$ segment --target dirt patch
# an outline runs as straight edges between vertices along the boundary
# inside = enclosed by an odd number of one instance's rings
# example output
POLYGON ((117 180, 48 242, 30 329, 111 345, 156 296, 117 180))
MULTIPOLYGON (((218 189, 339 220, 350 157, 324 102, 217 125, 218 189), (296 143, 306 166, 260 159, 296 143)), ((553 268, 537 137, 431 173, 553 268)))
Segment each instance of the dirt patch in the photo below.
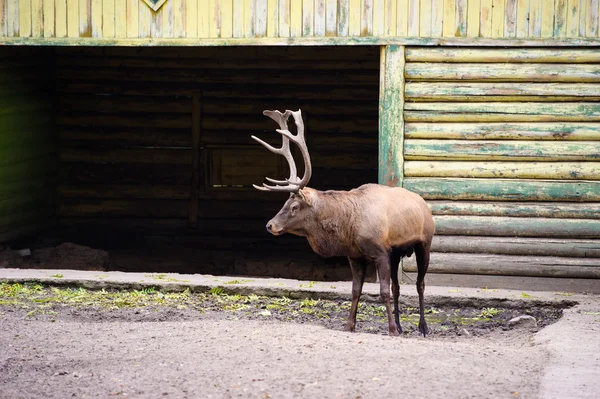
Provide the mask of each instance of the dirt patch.
MULTIPOLYGON (((343 300, 293 299, 286 297, 271 297, 255 295, 228 295, 218 286, 209 293, 192 293, 188 291, 176 293, 162 293, 151 288, 128 291, 93 291, 80 288, 52 288, 40 285, 2 284, 0 288, 0 310, 29 319, 98 322, 120 321, 127 322, 165 322, 191 320, 266 320, 318 325, 334 330, 342 330, 348 317, 350 302, 343 300)), ((509 321, 517 316, 528 315, 536 319, 538 325, 526 327, 525 331, 534 332, 557 321, 562 315, 562 309, 524 303, 519 307, 426 307, 426 317, 432 337, 483 336, 497 332, 510 330, 509 321)), ((378 334, 387 334, 387 320, 384 307, 380 304, 364 302, 360 304, 357 320, 357 331, 378 334)), ((402 305, 400 320, 406 337, 418 337, 418 308, 402 305)))
POLYGON ((110 263, 110 254, 105 251, 71 243, 64 243, 56 247, 51 247, 36 249, 32 251, 23 250, 17 251, 7 248, 0 251, 0 268, 45 269, 67 269, 91 271, 104 271, 108 270, 110 263))

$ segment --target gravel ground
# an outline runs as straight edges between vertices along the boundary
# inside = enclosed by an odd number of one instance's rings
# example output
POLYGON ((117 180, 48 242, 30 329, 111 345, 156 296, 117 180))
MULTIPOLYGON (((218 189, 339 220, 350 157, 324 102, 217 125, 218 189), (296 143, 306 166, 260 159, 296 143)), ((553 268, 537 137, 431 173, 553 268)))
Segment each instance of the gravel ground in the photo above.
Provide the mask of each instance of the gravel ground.
POLYGON ((546 345, 536 344, 534 328, 506 329, 506 319, 514 314, 532 312, 540 321, 540 326, 554 322, 561 311, 540 309, 442 309, 427 309, 433 334, 421 339, 414 331, 411 308, 403 309, 406 334, 401 337, 387 337, 376 303, 362 307, 361 332, 351 334, 340 331, 348 310, 344 301, 283 301, 285 308, 281 309, 281 300, 221 295, 190 296, 186 299, 177 294, 144 293, 106 294, 106 298, 87 298, 92 294, 79 290, 52 290, 39 288, 24 295, 7 292, 0 307, 0 398, 130 397, 149 398, 245 397, 254 398, 379 398, 383 397, 472 398, 538 398, 544 367, 551 357, 546 345), (487 319, 480 315, 485 310, 496 314, 487 319), (469 329, 470 335, 456 335, 463 328, 469 329), (327 317, 322 317, 325 308, 330 310, 327 317))

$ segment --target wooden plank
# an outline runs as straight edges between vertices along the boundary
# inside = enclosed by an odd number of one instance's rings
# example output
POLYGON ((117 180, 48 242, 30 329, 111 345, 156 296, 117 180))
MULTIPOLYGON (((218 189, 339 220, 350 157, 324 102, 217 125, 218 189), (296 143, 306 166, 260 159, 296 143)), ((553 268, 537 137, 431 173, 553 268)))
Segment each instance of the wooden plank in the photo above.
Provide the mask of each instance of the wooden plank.
MULTIPOLYGON (((79 0, 67 0, 67 36, 75 38, 79 36, 80 16, 79 9, 79 0)), ((125 3, 119 2, 117 3, 124 6, 125 3)), ((123 6, 123 18, 125 17, 124 8, 123 6)), ((119 37, 125 37, 124 35, 119 37)))
POLYGON ((466 36, 473 37, 480 37, 480 25, 481 19, 482 5, 481 0, 468 0, 466 9, 467 15, 466 32, 466 36))
POLYGON ((414 161, 405 161, 404 174, 409 177, 457 177, 480 178, 511 178, 561 180, 600 180, 600 163, 592 162, 480 162, 414 161))
POLYGON ((568 103, 528 103, 526 108, 521 104, 497 102, 499 103, 439 103, 406 103, 405 109, 411 111, 431 111, 445 113, 484 113, 507 114, 522 114, 539 116, 544 115, 556 116, 565 115, 574 118, 585 119, 589 121, 594 120, 600 116, 600 105, 594 102, 568 103))
POLYGON ((254 18, 256 22, 255 24, 254 35, 256 37, 264 37, 268 35, 268 6, 267 1, 263 0, 257 0, 254 7, 254 18))
POLYGON ((6 16, 7 22, 7 36, 12 37, 16 37, 20 36, 20 25, 19 4, 19 0, 7 0, 6 8, 7 18, 6 16))
POLYGON ((350 0, 338 0, 337 15, 337 36, 344 37, 349 35, 349 14, 350 0))
MULTIPOLYGON (((267 0, 267 37, 279 37, 279 7, 278 0, 267 0)), ((235 28, 235 22, 234 25, 235 28)))
MULTIPOLYGON (((220 36, 218 37, 225 38, 229 38, 233 37, 233 0, 220 0, 220 25, 221 23, 220 36)), ((266 15, 263 16, 264 22, 261 24, 265 27, 264 30, 266 35, 266 15)), ((260 1, 263 1, 265 10, 266 10, 266 0, 256 0, 257 6, 260 1)), ((257 23, 258 25, 259 14, 257 14, 257 23)))
POLYGON ((442 33, 444 37, 455 37, 457 29, 456 24, 456 0, 444 0, 443 11, 444 12, 443 19, 443 28, 442 33))
MULTIPOLYGON (((162 20, 161 33, 161 37, 170 38, 174 37, 173 26, 174 21, 173 20, 174 15, 173 12, 173 1, 169 0, 159 9, 158 13, 161 14, 162 20)), ((117 28, 119 24, 115 23, 117 28)), ((118 17, 118 14, 115 15, 118 17)))
POLYGON ((567 48, 563 49, 500 49, 490 48, 486 49, 470 48, 456 48, 449 47, 439 48, 417 47, 408 47, 406 53, 406 62, 422 62, 467 63, 580 63, 600 63, 600 49, 571 49, 567 48))
POLYGON ((105 199, 174 199, 189 200, 190 196, 190 190, 189 186, 173 185, 160 185, 154 184, 136 185, 114 184, 106 185, 89 184, 80 186, 62 185, 58 186, 58 193, 63 198, 82 198, 105 199))
POLYGON ((302 1, 290 1, 290 37, 302 37, 302 22, 303 24, 302 16, 303 18, 302 11, 302 1))
POLYGON ((481 0, 480 9, 480 33, 479 33, 481 37, 492 37, 492 0, 481 0))
POLYGON ((579 5, 580 9, 579 10, 578 36, 585 37, 586 35, 586 26, 588 10, 588 6, 589 0, 580 0, 579 5))
POLYGON ((152 11, 144 2, 140 2, 138 9, 138 20, 139 38, 150 38, 151 36, 153 18, 152 11))
MULTIPOLYGON (((115 37, 115 0, 103 0, 102 9, 102 37, 109 38, 115 37)), ((59 16, 57 14, 57 21, 59 16)))
POLYGON ((432 1, 431 14, 431 37, 442 37, 443 33, 443 27, 444 5, 444 1, 432 1))
POLYGON ((600 258, 600 240, 571 238, 567 239, 547 238, 513 237, 497 237, 455 236, 447 236, 437 235, 433 237, 432 247, 432 251, 437 252, 466 253, 498 254, 509 255, 544 256, 574 257, 585 258, 600 258))
MULTIPOLYGON (((32 28, 32 37, 39 37, 43 36, 43 4, 42 0, 31 0, 31 10, 32 16, 31 14, 32 22, 31 21, 32 28)), ((0 19, 2 19, 2 16, 0 12, 0 19)), ((0 11, 1 11, 2 6, 0 6, 0 11)), ((0 0, 0 3, 4 1, 0 0)))
POLYGON ((385 3, 385 0, 373 0, 373 5, 372 3, 373 9, 373 36, 383 36, 384 32, 385 24, 385 11, 384 7, 385 3))
MULTIPOLYGON (((467 23, 468 17, 467 0, 456 0, 456 24, 457 22, 456 36, 461 37, 467 37, 467 23)), ((479 13, 479 10, 476 11, 479 13)))
MULTIPOLYGON (((214 25, 214 21, 216 6, 216 0, 198 0, 197 5, 197 32, 199 38, 211 38, 211 21, 213 21, 213 31, 217 32, 216 31, 216 25, 214 25)), ((255 20, 251 19, 252 23, 255 20)))
POLYGON ((101 0, 91 0, 90 14, 91 22, 91 37, 98 38, 102 38, 102 25, 103 1, 101 0))
POLYGON ((46 37, 51 37, 55 36, 55 5, 54 0, 44 0, 43 3, 43 36, 46 37))
POLYGON ((135 0, 127 0, 126 7, 126 36, 130 38, 134 38, 139 36, 139 1, 135 0))
POLYGON ((61 184, 73 187, 79 187, 83 189, 98 188, 107 185, 127 186, 132 185, 147 189, 152 186, 183 186, 188 195, 191 176, 191 169, 189 164, 139 163, 122 162, 114 163, 93 163, 86 161, 61 164, 61 184))
POLYGON ((588 0, 588 7, 586 25, 586 37, 594 37, 598 36, 599 31, 598 27, 600 22, 599 16, 600 12, 600 2, 597 0, 588 0))
POLYGON ((185 201, 180 200, 158 199, 138 199, 134 200, 116 199, 64 199, 60 204, 58 211, 59 216, 70 217, 136 217, 169 218, 182 218, 187 217, 187 210, 185 206, 185 201))
POLYGON ((531 5, 530 0, 513 0, 516 4, 516 12, 514 16, 515 22, 515 31, 516 37, 525 37, 529 36, 530 14, 530 9, 531 5))
POLYGON ((326 30, 326 17, 325 0, 315 0, 314 11, 314 30, 315 36, 320 37, 324 37, 326 30))
POLYGON ((0 0, 0 36, 8 36, 7 30, 8 31, 7 7, 8 1, 6 0, 0 0))
POLYGON ((418 35, 421 37, 432 37, 432 0, 420 0, 418 13, 419 19, 419 28, 418 35))
POLYGON ((361 26, 361 36, 373 36, 373 0, 362 0, 361 26))
POLYGON ((379 183, 392 186, 402 186, 403 176, 403 152, 404 140, 403 136, 404 124, 402 109, 404 105, 404 77, 403 73, 404 65, 404 47, 389 46, 382 48, 381 60, 382 66, 380 107, 379 112, 380 116, 379 137, 379 183))
POLYGON ((198 197, 200 189, 200 181, 201 161, 202 140, 201 133, 201 99, 199 95, 194 95, 192 102, 192 158, 191 162, 192 170, 192 174, 190 190, 190 196, 188 220, 189 227, 195 228, 197 226, 199 210, 198 207, 198 197))
POLYGON ((596 123, 525 123, 466 123, 462 124, 452 123, 405 123, 405 138, 410 139, 456 139, 479 140, 567 140, 589 140, 600 141, 600 126, 596 123))
POLYGON ((405 177, 404 182, 404 187, 420 194, 426 199, 453 200, 510 201, 549 201, 572 202, 600 202, 600 183, 596 182, 576 181, 562 181, 564 182, 506 179, 463 179, 441 178, 413 178, 405 177))
POLYGON ((337 36, 337 0, 326 0, 325 5, 325 36, 337 36))
POLYGON ((473 235, 478 236, 485 235, 494 236, 555 237, 600 238, 600 220, 582 219, 536 218, 526 218, 474 216, 434 216, 436 228, 436 233, 442 235, 473 235))
MULTIPOLYGON (((398 36, 408 36, 409 4, 409 0, 397 0, 397 10, 396 31, 398 36)), ((440 16, 440 24, 444 21, 440 16)))
POLYGON ((55 33, 56 37, 62 38, 63 37, 67 37, 67 7, 66 0, 55 0, 55 33))
POLYGON ((419 36, 419 8, 420 0, 409 0, 408 5, 408 36, 419 36))
POLYGON ((314 0, 302 0, 302 36, 314 36, 314 0))
POLYGON ((592 82, 600 82, 600 65, 594 64, 495 64, 443 63, 407 63, 405 73, 407 79, 422 80, 470 80, 503 81, 550 82, 572 82, 577 83, 592 82))
POLYGON ((0 200, 5 200, 13 198, 25 198, 29 193, 47 191, 45 192, 50 192, 56 184, 53 178, 49 176, 43 176, 41 177, 31 178, 27 180, 11 182, 4 184, 0 186, 0 200))
POLYGON ((185 20, 186 16, 185 11, 185 0, 173 0, 173 33, 174 37, 179 38, 185 37, 186 34, 185 29, 185 20))
POLYGON ((504 38, 504 32, 505 10, 505 0, 492 0, 492 28, 491 37, 500 38, 504 38))
POLYGON ((563 38, 567 36, 567 19, 568 15, 567 4, 567 0, 555 0, 555 2, 553 32, 553 37, 559 37, 563 38))
POLYGON ((515 161, 590 161, 600 159, 600 142, 556 141, 488 141, 444 140, 438 141, 414 139, 406 139, 404 143, 404 155, 406 160, 492 160, 515 161))
POLYGON ((182 164, 191 165, 191 151, 187 150, 169 149, 121 149, 117 148, 109 149, 93 149, 71 148, 61 148, 60 158, 62 162, 93 162, 138 163, 145 163, 182 164))
MULTIPOLYGON (((596 259, 576 259, 547 256, 516 256, 481 254, 432 253, 429 272, 433 274, 437 273, 460 274, 473 274, 507 276, 544 277, 567 278, 571 279, 588 278, 596 279, 600 278, 600 262, 596 259)), ((414 259, 410 259, 403 264, 403 272, 416 272, 417 268, 414 259)))
POLYGON ((542 8, 541 25, 541 38, 549 38, 554 36, 554 16, 555 6, 547 6, 542 8))
POLYGON ((153 38, 163 38, 163 20, 165 16, 165 8, 163 5, 159 10, 155 12, 151 9, 151 23, 150 36, 153 38))
POLYGON ((580 14, 579 0, 567 0, 567 5, 566 9, 567 13, 566 22, 566 33, 567 37, 579 37, 579 26, 580 14))
POLYGON ((530 0, 529 11, 528 32, 527 36, 532 37, 541 37, 542 27, 542 17, 543 9, 542 5, 544 0, 530 0))
POLYGON ((290 26, 291 20, 290 0, 279 0, 279 37, 290 37, 290 26))
POLYGON ((199 13, 198 6, 198 0, 186 0, 185 5, 185 25, 186 37, 191 38, 198 37, 198 17, 199 13))
POLYGON ((18 4, 19 32, 19 37, 31 37, 32 31, 31 0, 19 0, 18 4))
POLYGON ((396 36, 396 30, 397 8, 397 0, 384 0, 385 13, 384 16, 384 36, 396 36))
POLYGON ((405 95, 408 99, 415 101, 470 101, 474 102, 483 101, 556 101, 600 101, 600 83, 525 83, 518 85, 511 83, 474 83, 452 82, 410 82, 406 84, 405 95))
POLYGON ((600 203, 573 203, 531 202, 498 202, 476 201, 471 202, 453 201, 429 201, 428 203, 434 215, 494 216, 505 217, 538 218, 584 219, 600 219, 600 203))
MULTIPOLYGON (((91 37, 92 32, 91 31, 91 0, 79 0, 79 38, 86 37, 91 37)), ((46 14, 46 11, 43 12, 46 14)), ((133 1, 129 0, 127 1, 133 1)))
MULTIPOLYGON (((353 37, 360 36, 361 32, 361 0, 349 0, 348 25, 348 35, 353 37)), ((315 0, 315 14, 316 12, 316 6, 319 0, 315 0)), ((310 2, 312 0, 307 0, 310 2)))

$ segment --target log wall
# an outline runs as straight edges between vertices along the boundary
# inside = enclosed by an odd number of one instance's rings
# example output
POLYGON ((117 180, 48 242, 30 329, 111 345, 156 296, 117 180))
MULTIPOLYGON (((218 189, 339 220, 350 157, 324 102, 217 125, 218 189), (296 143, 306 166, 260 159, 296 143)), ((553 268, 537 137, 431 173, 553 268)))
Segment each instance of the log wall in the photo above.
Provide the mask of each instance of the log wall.
POLYGON ((54 78, 52 53, 46 50, 39 51, 29 48, 14 48, 0 47, 0 243, 11 242, 37 233, 55 223, 57 155, 57 143, 54 127, 54 111, 52 106, 54 93, 54 78))
MULTIPOLYGON (((495 49, 440 49, 406 48, 404 121, 404 187, 419 193, 427 199, 434 214, 438 236, 434 242, 433 269, 441 273, 498 274, 533 276, 580 277, 600 278, 600 218, 600 51, 579 49, 552 50, 536 49, 501 52, 495 49), (531 252, 534 241, 544 250, 531 252), (580 239, 586 249, 574 250, 580 239)), ((416 271, 416 266, 409 262, 405 270, 416 271)))
POLYGON ((597 38, 599 34, 599 15, 600 3, 596 0, 366 0, 111 0, 0 0, 0 37, 71 38, 119 39, 130 38, 203 38, 226 39, 237 38, 362 37, 392 37, 549 38, 597 38))

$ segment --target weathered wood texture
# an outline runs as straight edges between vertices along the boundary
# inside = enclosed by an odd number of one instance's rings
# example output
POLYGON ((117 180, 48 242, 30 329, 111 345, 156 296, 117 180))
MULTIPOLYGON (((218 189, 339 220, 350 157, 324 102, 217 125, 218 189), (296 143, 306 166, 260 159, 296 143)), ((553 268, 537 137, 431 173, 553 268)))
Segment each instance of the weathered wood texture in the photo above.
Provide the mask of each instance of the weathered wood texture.
POLYGON ((54 223, 56 204, 57 142, 54 126, 52 103, 54 88, 51 51, 38 49, 21 49, 0 47, 0 243, 16 240, 36 233, 54 223))
MULTIPOLYGON (((557 263, 551 265, 537 255, 563 257, 598 257, 598 240, 585 241, 583 248, 575 245, 580 238, 600 239, 600 122, 600 87, 597 82, 600 75, 600 52, 595 50, 553 49, 506 50, 463 48, 409 48, 406 52, 405 88, 404 177, 404 186, 423 195, 428 201, 435 217, 437 237, 433 251, 467 253, 454 259, 452 254, 434 257, 441 265, 432 272, 597 278, 599 265, 549 258, 557 263), (543 252, 533 250, 537 244, 543 252), (477 257, 473 253, 489 254, 477 257)), ((505 31, 518 36, 526 32, 518 27, 505 27, 505 31)))
POLYGON ((287 196, 281 194, 257 192, 250 185, 262 183, 264 177, 281 178, 288 174, 284 158, 268 152, 249 138, 254 134, 276 146, 281 140, 274 123, 261 112, 266 109, 302 109, 313 166, 312 187, 323 189, 346 189, 377 180, 379 52, 377 48, 336 48, 240 48, 234 52, 226 48, 57 48, 58 121, 61 140, 60 214, 62 227, 85 226, 89 230, 102 226, 134 231, 138 234, 156 234, 167 231, 171 234, 222 237, 244 237, 267 241, 271 239, 263 226, 278 210, 287 196))
POLYGON ((519 2, 519 7, 514 7, 515 1, 507 3, 503 1, 429 0, 414 1, 400 0, 377 1, 369 0, 299 0, 287 1, 265 0, 258 1, 218 0, 168 0, 156 11, 143 0, 63 0, 55 2, 25 0, 1 0, 0 5, 0 36, 15 37, 90 37, 107 39, 134 38, 212 38, 216 39, 276 37, 353 37, 364 36, 387 37, 399 36, 430 37, 540 38, 553 37, 560 38, 599 37, 599 0, 575 0, 575 10, 586 10, 585 15, 565 21, 567 3, 561 0, 562 7, 554 7, 552 0, 541 9, 541 1, 519 2))

